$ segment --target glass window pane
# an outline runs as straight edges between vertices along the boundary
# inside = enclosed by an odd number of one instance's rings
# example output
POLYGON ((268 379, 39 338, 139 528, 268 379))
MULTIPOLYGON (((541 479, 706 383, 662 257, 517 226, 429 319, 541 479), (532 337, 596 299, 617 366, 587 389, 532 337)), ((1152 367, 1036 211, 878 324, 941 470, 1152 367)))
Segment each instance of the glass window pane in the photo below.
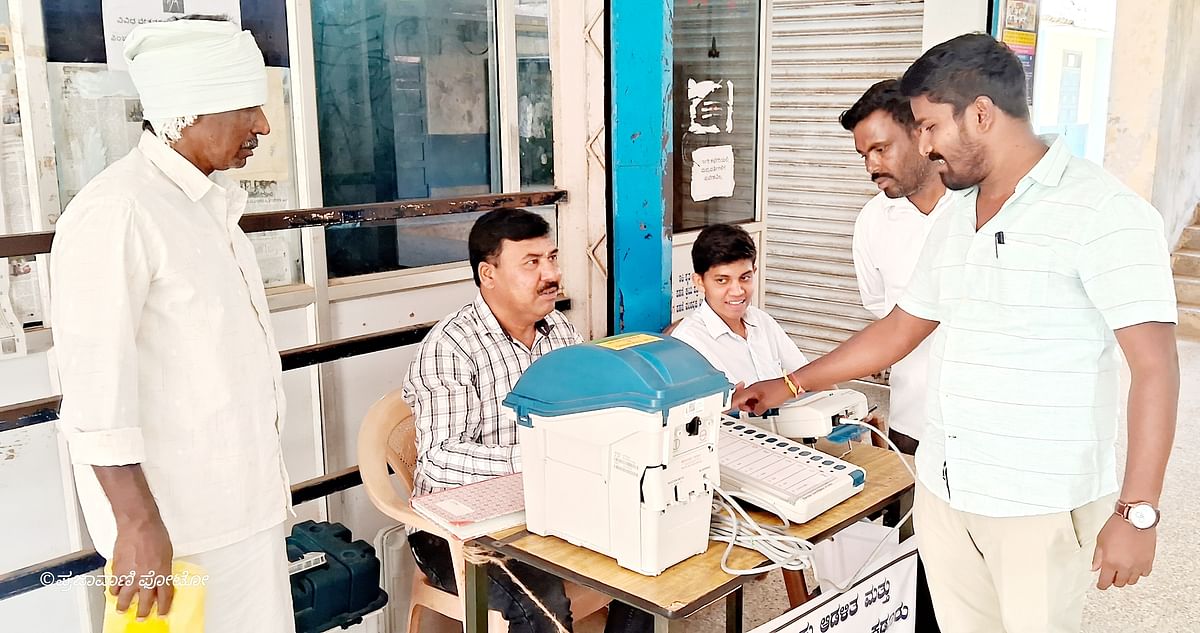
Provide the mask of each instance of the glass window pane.
POLYGON ((1116 12, 1116 0, 1093 0, 1087 3, 1074 3, 1059 0, 1041 2, 1039 18, 1035 7, 1021 2, 1008 2, 1002 27, 1011 47, 1024 64, 1032 65, 1031 115, 1035 131, 1040 135, 1054 135, 1063 137, 1073 153, 1099 164, 1103 162, 1108 119, 1108 109, 1116 12), (1012 43, 1028 32, 1019 29, 1037 30, 1033 46, 1012 43))
MULTIPOLYGON (((325 205, 337 205, 477 194, 499 190, 495 40, 495 20, 489 0, 412 0, 404 2, 317 0, 313 3, 318 115, 325 205)), ((401 269, 411 260, 400 251, 407 246, 405 221, 381 225, 335 228, 326 233, 330 277, 337 277, 401 269)))
MULTIPOLYGON (((47 69, 61 202, 64 208, 87 182, 134 147, 141 135, 142 111, 135 87, 127 72, 110 70, 105 62, 104 37, 71 37, 68 33, 102 33, 103 29, 100 4, 66 0, 47 0, 44 5, 49 60, 47 69)), ((263 107, 272 129, 244 168, 223 172, 249 192, 247 213, 292 209, 297 207, 290 97, 290 74, 286 46, 286 24, 283 0, 264 2, 242 1, 242 25, 253 32, 268 64, 268 101, 263 107)), ((263 236, 249 234, 259 253, 272 261, 260 260, 267 287, 301 282, 299 230, 292 230, 286 235, 263 236), (280 274, 267 275, 268 268, 280 274), (280 266, 280 260, 293 263, 280 266)))
MULTIPOLYGON (((470 229, 484 211, 409 219, 400 224, 397 239, 400 268, 407 269, 463 261, 468 259, 467 241, 470 229)), ((555 206, 531 208, 551 225, 551 237, 556 239, 556 219, 555 206)))
POLYGON ((759 37, 759 0, 738 0, 696 3, 691 1, 676 0, 673 39, 674 66, 674 228, 677 232, 701 228, 712 223, 746 222, 754 220, 757 133, 759 37))
POLYGON ((518 103, 521 185, 523 190, 552 188, 554 183, 553 164, 553 131, 548 22, 548 0, 516 0, 518 103))

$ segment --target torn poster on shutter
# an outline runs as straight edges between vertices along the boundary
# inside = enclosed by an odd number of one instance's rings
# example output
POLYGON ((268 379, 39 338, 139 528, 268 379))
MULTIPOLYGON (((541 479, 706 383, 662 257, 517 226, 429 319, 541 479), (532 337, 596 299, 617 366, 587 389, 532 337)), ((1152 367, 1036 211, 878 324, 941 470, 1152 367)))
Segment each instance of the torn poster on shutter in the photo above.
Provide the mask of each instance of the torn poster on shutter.
POLYGON ((693 201, 700 202, 719 197, 732 197, 735 188, 733 147, 729 144, 720 146, 702 147, 693 151, 692 156, 691 181, 691 196, 693 201))

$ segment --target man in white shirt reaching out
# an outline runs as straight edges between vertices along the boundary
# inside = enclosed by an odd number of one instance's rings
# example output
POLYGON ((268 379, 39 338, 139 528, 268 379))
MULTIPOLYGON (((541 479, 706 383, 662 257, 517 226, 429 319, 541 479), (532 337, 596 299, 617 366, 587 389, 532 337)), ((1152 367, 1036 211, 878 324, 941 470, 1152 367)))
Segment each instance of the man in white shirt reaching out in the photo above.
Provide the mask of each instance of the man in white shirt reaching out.
MULTIPOLYGON (((838 119, 842 126, 853 134, 856 150, 863 157, 866 170, 881 191, 863 207, 856 221, 853 242, 853 258, 863 307, 881 320, 895 307, 908 284, 930 230, 954 194, 946 188, 933 164, 918 152, 919 134, 908 99, 901 94, 898 79, 889 79, 874 84, 838 119)), ((915 456, 925 422, 925 409, 930 339, 926 339, 914 350, 891 367, 889 381, 888 436, 902 452, 915 456)), ((922 564, 918 563, 917 631, 935 633, 939 630, 934 615, 922 564)))
POLYGON ((921 130, 919 150, 936 163, 946 187, 959 191, 931 231, 911 280, 896 309, 825 356, 782 379, 748 386, 732 396, 733 407, 762 411, 794 396, 794 385, 810 389, 874 372, 899 360, 932 334, 926 428, 916 459, 915 528, 940 624, 953 632, 1080 632, 1086 588, 1132 585, 1152 571, 1157 543, 1158 503, 1175 433, 1180 378, 1175 338, 1177 307, 1161 213, 1100 167, 1073 156, 1061 138, 1048 147, 1032 130, 1022 63, 1005 45, 984 34, 967 34, 932 47, 908 69, 900 82, 921 130), (1119 349, 1129 367, 1125 477, 1119 482, 1115 447, 1121 390, 1119 349))

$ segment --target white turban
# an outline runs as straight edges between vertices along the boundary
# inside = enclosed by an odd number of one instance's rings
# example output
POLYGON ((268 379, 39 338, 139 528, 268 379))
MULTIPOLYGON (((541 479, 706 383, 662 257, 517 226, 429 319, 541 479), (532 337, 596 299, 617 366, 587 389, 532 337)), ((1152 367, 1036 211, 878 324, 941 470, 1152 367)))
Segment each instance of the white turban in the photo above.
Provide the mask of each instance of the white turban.
POLYGON ((169 22, 143 24, 135 27, 126 39, 124 53, 133 81, 141 98, 144 118, 151 121, 224 112, 263 105, 267 99, 267 77, 263 56, 251 34, 232 22, 201 20, 177 20, 169 22))

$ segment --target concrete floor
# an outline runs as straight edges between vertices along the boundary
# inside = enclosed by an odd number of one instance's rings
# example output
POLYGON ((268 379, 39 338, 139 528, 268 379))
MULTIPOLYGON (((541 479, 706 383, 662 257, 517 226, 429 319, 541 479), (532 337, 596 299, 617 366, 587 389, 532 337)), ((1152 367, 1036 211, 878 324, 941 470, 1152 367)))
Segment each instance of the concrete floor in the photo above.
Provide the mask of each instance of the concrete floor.
MULTIPOLYGON (((1200 341, 1180 339, 1181 393, 1176 449, 1169 466, 1161 505, 1164 517, 1159 529, 1159 549, 1153 574, 1133 587, 1102 592, 1093 588, 1088 596, 1083 629, 1084 633, 1189 633, 1200 631, 1200 602, 1194 598, 1200 594, 1200 535, 1187 516, 1200 516, 1200 496, 1195 493, 1196 482, 1200 482, 1200 443, 1186 440, 1200 436, 1200 341)), ((775 572, 748 586, 744 604, 745 628, 749 630, 776 617, 788 608, 780 574, 775 572)), ((687 619, 687 633, 717 633, 725 630, 723 600, 687 619)), ((603 633, 603 612, 576 624, 576 633, 603 633)), ((1122 469, 1125 443, 1125 427, 1122 421, 1117 457, 1122 469)), ((446 622, 440 622, 436 630, 457 630, 446 622)))

